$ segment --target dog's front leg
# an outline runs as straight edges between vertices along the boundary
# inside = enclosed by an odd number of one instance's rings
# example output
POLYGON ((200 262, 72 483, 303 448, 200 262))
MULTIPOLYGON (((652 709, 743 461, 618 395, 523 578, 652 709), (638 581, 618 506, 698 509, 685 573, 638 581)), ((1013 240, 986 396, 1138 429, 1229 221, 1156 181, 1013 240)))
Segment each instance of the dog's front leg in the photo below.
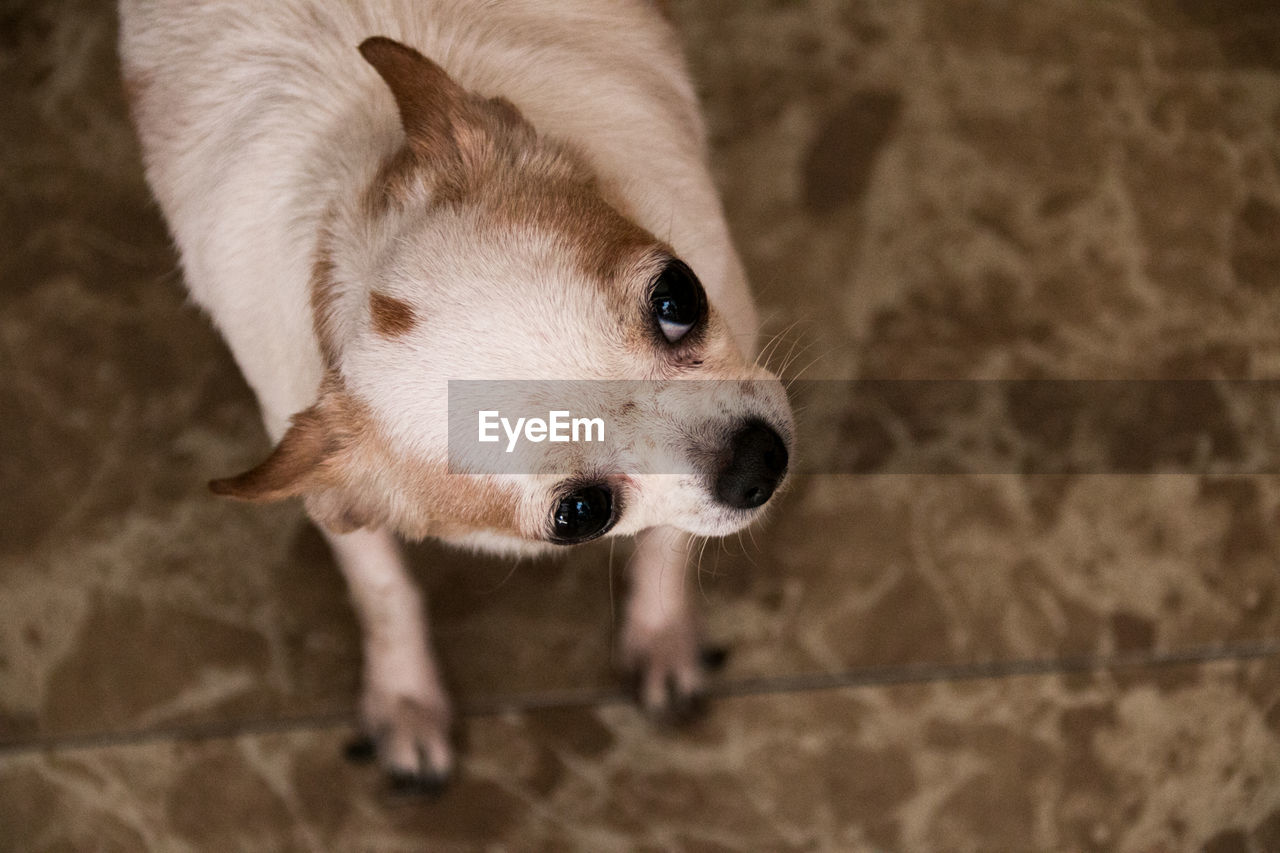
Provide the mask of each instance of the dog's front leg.
POLYGON ((437 790, 446 780, 452 768, 453 756, 450 743, 451 707, 428 642, 426 614, 422 598, 408 574, 396 539, 386 531, 361 530, 344 534, 325 533, 348 584, 362 629, 364 649, 364 685, 360 711, 365 731, 397 789, 437 790))
POLYGON ((676 720, 687 717, 702 707, 705 688, 705 674, 702 663, 699 624, 688 597, 686 575, 690 551, 691 536, 672 527, 664 526, 649 529, 638 535, 636 549, 630 564, 631 589, 621 643, 622 664, 637 677, 638 698, 645 710, 658 717, 676 720))

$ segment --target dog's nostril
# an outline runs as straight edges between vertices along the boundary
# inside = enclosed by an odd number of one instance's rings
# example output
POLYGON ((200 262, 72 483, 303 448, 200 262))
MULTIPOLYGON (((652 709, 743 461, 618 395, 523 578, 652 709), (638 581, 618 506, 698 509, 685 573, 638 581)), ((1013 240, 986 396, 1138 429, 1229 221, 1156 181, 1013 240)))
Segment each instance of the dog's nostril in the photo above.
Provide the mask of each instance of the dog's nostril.
POLYGON ((773 429, 758 421, 751 421, 730 440, 730 460, 718 475, 715 484, 715 494, 722 503, 741 509, 757 508, 769 500, 786 471, 788 460, 787 449, 781 438, 773 429))

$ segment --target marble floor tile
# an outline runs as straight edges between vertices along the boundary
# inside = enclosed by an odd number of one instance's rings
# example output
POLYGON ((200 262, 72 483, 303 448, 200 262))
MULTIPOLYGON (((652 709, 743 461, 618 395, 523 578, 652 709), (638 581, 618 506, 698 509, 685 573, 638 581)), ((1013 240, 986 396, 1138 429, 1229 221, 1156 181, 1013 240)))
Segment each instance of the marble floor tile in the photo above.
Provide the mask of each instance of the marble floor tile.
MULTIPOLYGON (((815 4, 740 3, 727 16, 687 2, 673 8, 704 92, 726 203, 777 343, 775 363, 813 378, 1273 378, 1279 369, 1270 274, 1275 200, 1276 72, 1263 54, 1232 55, 1220 24, 1184 10, 1128 3, 1087 15, 1068 4, 1027 8, 1006 20, 999 4, 815 4)), ((10 114, 0 221, 12 247, 2 259, 0 423, 10 507, 0 529, 0 738, 283 713, 339 712, 349 707, 357 662, 353 619, 326 553, 295 507, 251 508, 220 503, 203 490, 204 479, 248 465, 265 452, 251 397, 217 337, 181 294, 174 256, 145 188, 117 80, 110 3, 25 4, 7 25, 4 97, 10 114)), ((842 412, 836 424, 812 416, 807 437, 819 458, 834 445, 867 461, 867 475, 798 477, 765 528, 704 549, 695 576, 714 640, 733 647, 728 678, 882 665, 1158 651, 1263 640, 1275 635, 1280 486, 1275 476, 964 474, 963 449, 973 436, 1012 435, 1051 449, 1053 418, 1032 400, 1006 410, 931 421, 925 409, 842 412), (883 435, 906 435, 907 446, 961 448, 958 473, 894 476, 903 445, 885 445, 883 435)), ((627 549, 587 548, 560 564, 507 565, 423 545, 412 556, 431 592, 441 650, 460 694, 474 698, 611 684, 610 647, 627 549)), ((1275 436, 1234 436, 1257 447, 1275 436)))
POLYGON ((632 707, 617 704, 484 715, 465 719, 466 770, 439 800, 396 797, 370 767, 352 766, 341 757, 344 730, 303 729, 194 740, 165 740, 0 754, 0 849, 191 850, 541 850, 547 851, 1022 850, 1274 850, 1280 841, 1280 681, 1273 661, 1173 667, 1174 677, 1140 669, 1097 672, 1085 685, 1055 675, 896 685, 743 697, 718 702, 705 720, 687 731, 658 733, 632 707))
POLYGON ((103 0, 12 3, 0 16, 0 741, 0 849, 416 849, 504 845, 511 849, 1075 849, 1259 851, 1280 849, 1276 659, 1098 670, 1083 661, 1260 654, 1280 640, 1280 423, 1267 407, 1221 383, 1280 380, 1280 14, 1267 2, 945 0, 668 3, 708 113, 714 173, 763 312, 768 362, 799 382, 801 470, 762 526, 702 550, 689 577, 712 639, 732 652, 717 688, 725 695, 703 726, 666 738, 619 704, 611 657, 629 547, 586 546, 558 561, 512 563, 413 544, 408 555, 428 591, 446 677, 468 709, 499 712, 467 718, 467 775, 435 806, 386 801, 374 773, 338 761, 358 682, 358 636, 340 577, 297 506, 247 507, 213 499, 203 483, 254 463, 268 451, 251 395, 216 333, 183 295, 176 257, 145 184, 117 73, 113 3, 103 0), (1083 396, 1100 380, 1200 381, 1172 408, 1147 400, 1104 429, 1076 431, 1052 394, 1007 394, 993 407, 968 393, 983 382, 1077 380, 1083 396), (890 395, 851 409, 823 399, 853 381, 955 380, 946 397, 890 395), (947 681, 968 666, 1023 663, 1035 676, 947 681), (802 687, 919 676, 929 666, 940 682, 809 692, 802 687), (1097 467, 1053 473, 1067 446, 1097 467))

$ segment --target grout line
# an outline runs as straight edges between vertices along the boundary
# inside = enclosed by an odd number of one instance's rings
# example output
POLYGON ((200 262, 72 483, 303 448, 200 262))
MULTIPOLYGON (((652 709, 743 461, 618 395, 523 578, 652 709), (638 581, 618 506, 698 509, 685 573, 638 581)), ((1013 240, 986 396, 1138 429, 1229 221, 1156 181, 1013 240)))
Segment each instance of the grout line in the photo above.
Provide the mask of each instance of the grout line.
POLYGON ((1259 659, 1280 655, 1280 638, 1240 646, 1196 648, 1173 652, 1152 654, 1140 653, 1098 657, 1090 656, 1067 658, 977 662, 958 664, 913 664, 859 669, 839 673, 765 677, 726 683, 714 692, 718 696, 743 696, 867 686, 974 680, 1129 669, 1144 667, 1161 667, 1259 659))
MULTIPOLYGON (((1242 646, 1197 648, 1167 653, 979 662, 955 664, 915 664, 860 668, 838 672, 746 678, 714 684, 707 693, 711 699, 785 694, 860 687, 975 680, 1252 660, 1280 656, 1280 637, 1242 646)), ((184 725, 161 725, 133 731, 42 737, 0 743, 0 757, 47 751, 68 751, 172 741, 221 739, 239 736, 315 731, 356 726, 355 714, 350 710, 336 710, 313 714, 184 725)), ((479 717, 531 711, 602 706, 633 702, 629 693, 618 688, 585 688, 546 691, 462 702, 459 709, 460 717, 479 717)))
MULTIPOLYGON (((817 673, 747 678, 713 684, 708 691, 709 698, 729 698, 887 685, 974 680, 1094 671, 1200 664, 1224 661, 1244 661, 1280 655, 1280 638, 1245 645, 1226 647, 1203 647, 1168 653, 979 662, 955 664, 911 664, 860 668, 832 673, 817 673)), ((482 716, 500 713, 600 705, 633 702, 631 695, 618 688, 545 691, 506 698, 501 697, 464 704, 463 716, 482 716)))

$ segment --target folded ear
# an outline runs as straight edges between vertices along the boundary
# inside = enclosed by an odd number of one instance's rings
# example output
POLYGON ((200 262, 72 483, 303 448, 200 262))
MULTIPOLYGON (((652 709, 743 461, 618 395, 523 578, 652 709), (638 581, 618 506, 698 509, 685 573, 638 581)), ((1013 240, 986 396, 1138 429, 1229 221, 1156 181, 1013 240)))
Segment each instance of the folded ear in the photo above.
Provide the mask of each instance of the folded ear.
POLYGON ((273 452, 259 465, 237 476, 210 481, 209 487, 215 494, 255 502, 269 502, 294 497, 303 497, 309 515, 319 524, 335 532, 346 532, 377 522, 376 504, 359 488, 362 435, 368 429, 359 405, 347 395, 338 376, 332 373, 324 378, 317 403, 293 417, 290 427, 273 452))
POLYGON ((318 469, 331 455, 334 443, 328 437, 321 406, 317 404, 295 416, 289 429, 272 453, 259 465, 234 477, 213 480, 209 484, 210 490, 217 495, 258 502, 274 501, 305 494, 313 483, 318 469))

